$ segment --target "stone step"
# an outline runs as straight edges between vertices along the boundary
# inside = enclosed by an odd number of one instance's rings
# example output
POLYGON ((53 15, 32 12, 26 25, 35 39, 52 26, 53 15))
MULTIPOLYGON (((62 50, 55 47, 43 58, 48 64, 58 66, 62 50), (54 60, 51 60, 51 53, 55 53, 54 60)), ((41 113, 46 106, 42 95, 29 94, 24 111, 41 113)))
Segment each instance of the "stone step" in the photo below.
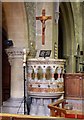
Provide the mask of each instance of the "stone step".
MULTIPOLYGON (((8 100, 4 102, 3 101, 3 106, 1 108, 1 112, 4 113, 18 114, 24 114, 24 103, 23 99, 10 99, 8 100)), ((26 109, 26 111, 27 111, 27 110, 26 109)))

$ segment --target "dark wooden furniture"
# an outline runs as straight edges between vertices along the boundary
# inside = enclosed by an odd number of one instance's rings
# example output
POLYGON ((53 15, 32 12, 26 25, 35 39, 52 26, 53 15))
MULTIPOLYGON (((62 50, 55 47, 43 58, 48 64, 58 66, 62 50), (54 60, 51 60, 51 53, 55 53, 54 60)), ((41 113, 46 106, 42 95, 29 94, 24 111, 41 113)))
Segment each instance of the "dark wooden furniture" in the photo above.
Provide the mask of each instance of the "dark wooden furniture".
POLYGON ((84 84, 84 73, 72 73, 74 74, 70 73, 66 73, 64 76, 65 84, 65 98, 68 99, 66 98, 73 99, 83 99, 84 97, 84 86, 83 88, 84 84))

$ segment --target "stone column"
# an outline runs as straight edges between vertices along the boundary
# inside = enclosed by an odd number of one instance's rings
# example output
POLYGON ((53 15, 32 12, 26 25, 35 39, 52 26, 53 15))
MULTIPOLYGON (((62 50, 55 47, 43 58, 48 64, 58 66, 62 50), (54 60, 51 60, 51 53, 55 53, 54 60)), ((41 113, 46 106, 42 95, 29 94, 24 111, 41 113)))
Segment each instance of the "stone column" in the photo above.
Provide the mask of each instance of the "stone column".
POLYGON ((6 49, 6 51, 8 55, 9 60, 11 67, 11 98, 22 98, 23 97, 24 87, 23 71, 23 48, 11 47, 13 48, 6 49))

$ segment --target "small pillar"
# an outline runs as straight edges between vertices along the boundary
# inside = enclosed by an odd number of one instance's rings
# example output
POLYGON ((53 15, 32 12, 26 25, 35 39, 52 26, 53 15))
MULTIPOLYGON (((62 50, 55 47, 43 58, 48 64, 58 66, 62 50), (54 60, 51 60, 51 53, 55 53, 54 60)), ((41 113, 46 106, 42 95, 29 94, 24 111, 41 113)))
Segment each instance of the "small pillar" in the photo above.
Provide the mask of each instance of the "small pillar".
POLYGON ((58 79, 57 77, 58 82, 60 82, 61 78, 60 79, 61 73, 61 68, 59 66, 57 70, 58 75, 58 79))
POLYGON ((54 81, 55 79, 54 78, 55 68, 52 68, 51 71, 51 80, 54 81))
POLYGON ((46 78, 46 69, 47 68, 43 67, 43 79, 45 82, 46 78))
POLYGON ((32 78, 32 71, 31 67, 29 67, 28 74, 28 80, 31 80, 32 78))
POLYGON ((38 80, 37 77, 38 70, 36 68, 34 71, 35 75, 35 79, 33 80, 37 81, 38 80))

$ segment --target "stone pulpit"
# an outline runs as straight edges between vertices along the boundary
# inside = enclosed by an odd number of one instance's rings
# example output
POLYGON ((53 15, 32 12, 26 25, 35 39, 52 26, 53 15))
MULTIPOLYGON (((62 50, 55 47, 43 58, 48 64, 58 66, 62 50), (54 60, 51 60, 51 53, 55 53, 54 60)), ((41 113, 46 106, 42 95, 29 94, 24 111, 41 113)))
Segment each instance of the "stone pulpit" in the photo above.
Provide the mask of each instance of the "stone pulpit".
MULTIPOLYGON (((47 106, 51 103, 55 101, 64 95, 64 81, 63 77, 65 60, 61 59, 58 59, 58 42, 57 35, 58 37, 58 32, 54 33, 56 35, 53 35, 54 28, 56 31, 58 24, 59 23, 54 21, 55 16, 53 13, 53 3, 47 4, 46 8, 45 5, 47 3, 37 3, 36 14, 36 40, 35 45, 36 43, 35 50, 37 50, 37 55, 32 58, 31 56, 27 60, 27 79, 28 77, 27 84, 27 92, 28 98, 31 98, 30 115, 37 115, 46 116, 50 116, 50 112, 47 106), (42 9, 42 14, 41 12, 42 9), (40 50, 40 55, 39 53, 40 50), (51 57, 50 55, 51 53, 51 57)), ((56 13, 59 13, 59 3, 55 4, 55 9, 56 13)), ((31 40, 32 45, 33 47, 33 43, 31 40)), ((57 20, 59 19, 57 18, 56 18, 57 20)), ((34 50, 33 54, 35 52, 34 50)), ((28 58, 30 54, 29 53, 28 58)))
POLYGON ((34 115, 49 116, 50 114, 50 112, 48 108, 47 107, 48 104, 53 102, 60 98, 61 97, 63 97, 64 91, 64 78, 63 80, 64 66, 65 60, 59 59, 51 59, 39 58, 35 59, 37 58, 33 59, 28 59, 27 62, 27 75, 28 79, 27 86, 27 93, 29 98, 29 95, 32 99, 32 101, 30 109, 30 115, 34 115), (56 74, 56 78, 55 76, 56 74))

